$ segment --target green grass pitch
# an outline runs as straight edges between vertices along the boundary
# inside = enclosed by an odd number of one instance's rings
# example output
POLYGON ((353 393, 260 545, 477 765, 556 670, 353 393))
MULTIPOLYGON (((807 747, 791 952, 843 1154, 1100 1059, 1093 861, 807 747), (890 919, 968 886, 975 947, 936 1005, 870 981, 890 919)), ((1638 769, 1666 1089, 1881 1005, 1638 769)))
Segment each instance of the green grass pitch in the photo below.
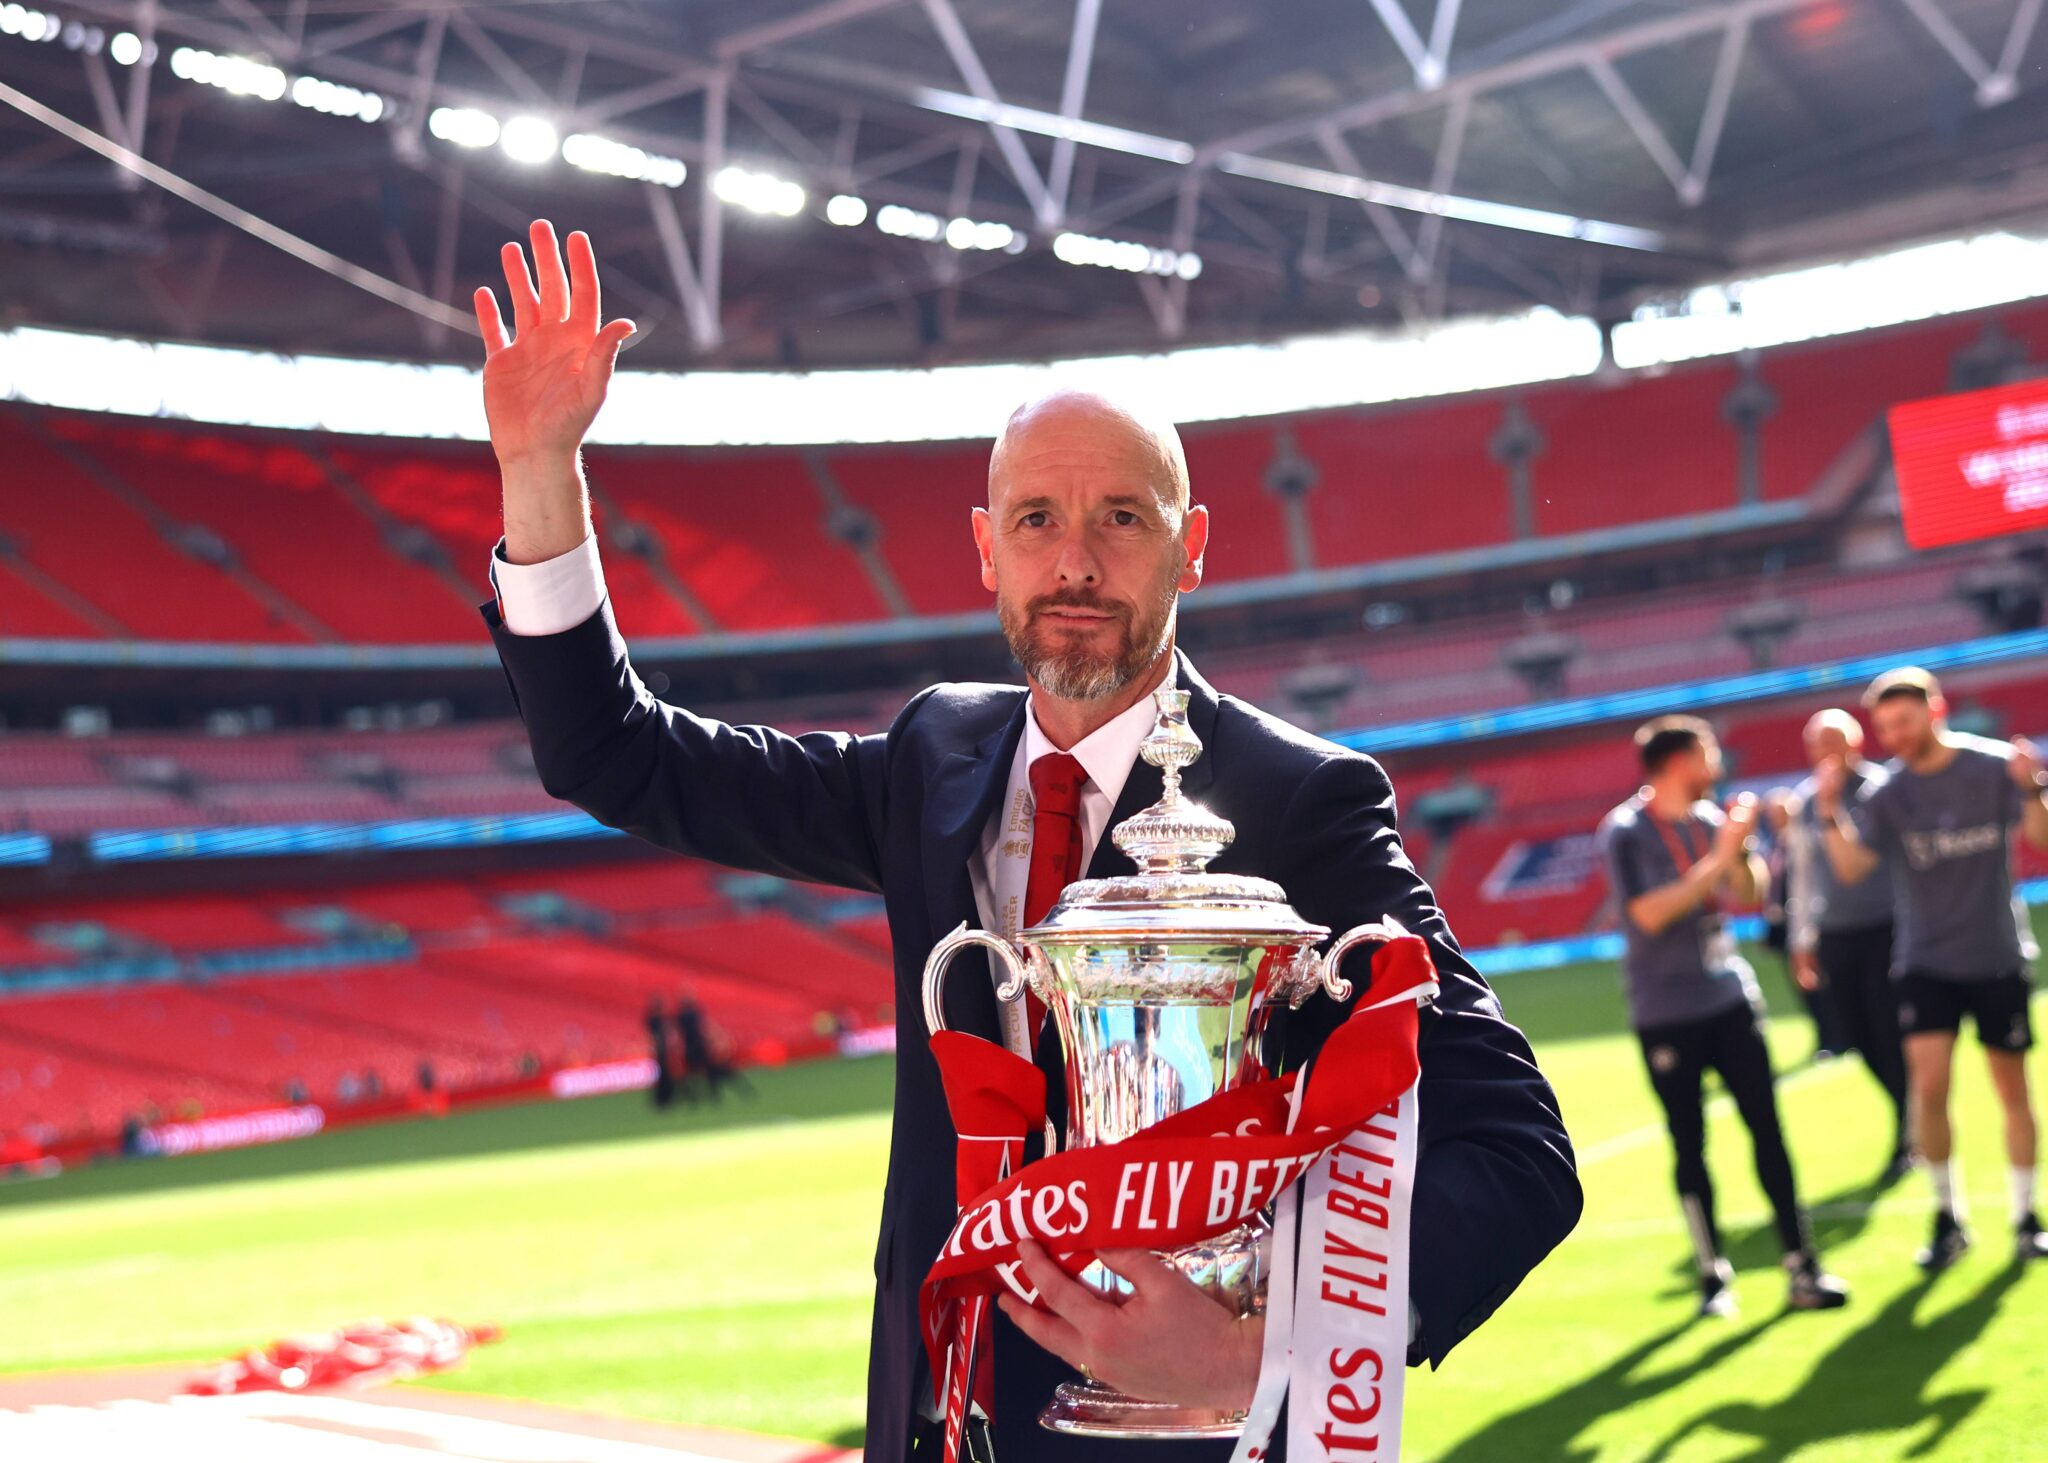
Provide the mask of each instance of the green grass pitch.
MULTIPOLYGON (((376 1314, 428 1313, 503 1323, 508 1337, 432 1385, 641 1416, 857 1442, 861 1415, 874 1230, 886 1144, 887 1061, 859 1061, 757 1073, 758 1099, 659 1116, 633 1096, 488 1111, 432 1122, 342 1131, 291 1145, 92 1170, 0 1189, 0 1373, 210 1359, 286 1334, 376 1314)), ((1919 1458, 1994 1463, 2048 1459, 2048 1268, 2009 1265, 2005 1177, 1995 1111, 1973 1037, 1960 1053, 1959 1146, 1980 1246, 1953 1270, 1929 1283, 1910 1264, 1931 1212, 1923 1179, 1877 1194, 1870 1185, 1887 1142, 1882 1099, 1856 1061, 1808 1064, 1809 1028, 1781 982, 1769 982, 1785 1109, 1802 1185, 1831 1264, 1855 1286, 1853 1305, 1832 1315, 1785 1314, 1773 1246, 1739 1122, 1718 1107, 1710 1153, 1740 1278, 1741 1319, 1694 1323, 1686 1243, 1669 1185, 1669 1156, 1609 966, 1505 976, 1497 988, 1557 1087, 1580 1152, 1589 1206, 1578 1231, 1438 1373, 1411 1373, 1407 1457, 1439 1463, 1768 1463, 1919 1458)))

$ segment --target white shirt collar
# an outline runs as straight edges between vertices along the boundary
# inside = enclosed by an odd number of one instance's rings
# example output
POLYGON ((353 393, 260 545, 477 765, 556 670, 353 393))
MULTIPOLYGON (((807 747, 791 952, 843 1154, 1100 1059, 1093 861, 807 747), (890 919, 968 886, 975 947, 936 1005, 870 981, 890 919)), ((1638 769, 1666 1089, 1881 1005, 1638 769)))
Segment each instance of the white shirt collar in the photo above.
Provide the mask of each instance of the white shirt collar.
MULTIPOLYGON (((1150 695, 1171 680, 1177 666, 1177 655, 1168 654, 1164 668, 1145 696, 1067 750, 1082 764, 1092 786, 1114 807, 1138 755, 1139 746, 1156 721, 1156 709, 1150 695)), ((1033 705, 1027 717, 1022 748, 1026 770, 1040 757, 1058 751, 1040 727, 1033 705)))

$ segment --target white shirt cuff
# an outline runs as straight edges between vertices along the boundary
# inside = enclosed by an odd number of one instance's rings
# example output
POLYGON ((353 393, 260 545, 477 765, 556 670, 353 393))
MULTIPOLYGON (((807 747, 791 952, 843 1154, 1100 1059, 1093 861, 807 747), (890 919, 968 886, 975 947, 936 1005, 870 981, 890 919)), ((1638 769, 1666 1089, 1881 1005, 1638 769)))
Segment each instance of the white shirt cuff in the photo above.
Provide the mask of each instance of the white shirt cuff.
POLYGON ((503 557, 503 540, 493 549, 490 574, 503 624, 511 633, 525 637, 557 634, 579 625, 597 611, 605 599, 606 587, 594 533, 572 550, 548 560, 529 565, 515 564, 503 557))

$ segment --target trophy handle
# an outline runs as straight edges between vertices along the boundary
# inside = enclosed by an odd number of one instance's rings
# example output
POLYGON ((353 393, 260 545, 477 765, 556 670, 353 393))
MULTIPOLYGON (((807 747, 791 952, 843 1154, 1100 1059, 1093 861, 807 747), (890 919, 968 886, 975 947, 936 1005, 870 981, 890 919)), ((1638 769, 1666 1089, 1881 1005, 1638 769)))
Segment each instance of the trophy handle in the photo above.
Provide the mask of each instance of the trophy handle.
POLYGON ((1010 942, 986 931, 969 929, 964 920, 933 948, 925 965, 922 984, 924 1011, 928 1031, 935 1034, 945 1029, 941 999, 946 971, 955 955, 968 946, 979 945, 986 947, 998 958, 1006 973, 996 992, 998 1001, 1008 1002, 1017 999, 1027 986, 1027 970, 1010 942))
POLYGON ((1408 932, 1397 921, 1388 918, 1359 925, 1347 931, 1334 942, 1321 961, 1320 982, 1325 992, 1334 1000, 1341 1002, 1349 1000, 1353 993, 1353 985, 1338 973, 1342 958, 1355 946, 1367 943, 1384 943, 1405 936, 1408 932))

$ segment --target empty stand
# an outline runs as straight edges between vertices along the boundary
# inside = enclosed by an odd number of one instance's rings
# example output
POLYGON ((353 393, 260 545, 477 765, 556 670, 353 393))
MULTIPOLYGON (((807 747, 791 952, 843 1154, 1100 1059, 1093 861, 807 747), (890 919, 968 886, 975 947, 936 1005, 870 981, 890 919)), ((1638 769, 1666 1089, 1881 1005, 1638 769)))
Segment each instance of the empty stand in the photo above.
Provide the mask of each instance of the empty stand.
POLYGON ((689 588, 720 629, 736 631, 786 629, 881 619, 888 613, 857 554, 827 532, 824 504, 800 456, 792 452, 690 454, 609 448, 592 454, 591 477, 627 517, 656 533, 670 568, 689 588))
POLYGON ((829 470, 848 502, 872 514, 880 530, 879 546, 915 612, 922 614, 946 614, 988 610, 992 600, 979 577, 979 560, 970 531, 971 511, 987 502, 989 445, 978 443, 840 449, 829 454, 829 470))
POLYGON ((0 522, 15 553, 136 638, 240 642, 306 642, 309 637, 297 626, 273 616, 269 609, 222 573, 173 547, 150 521, 46 443, 17 414, 0 411, 0 457, 8 466, 0 476, 0 522))
POLYGON ((1223 583, 1283 575, 1298 567, 1291 562, 1284 501, 1266 486, 1266 475, 1279 453, 1271 427, 1190 427, 1183 442, 1194 499, 1211 509, 1210 537, 1204 563, 1205 583, 1223 583))
POLYGON ((478 632, 475 611, 435 572, 392 551, 373 521, 341 491, 297 440, 278 434, 253 437, 155 427, 107 429, 73 418, 63 425, 77 446, 114 469, 129 484, 177 521, 204 524, 230 545, 250 571, 295 602, 344 641, 369 644, 450 642, 470 638, 478 632))
POLYGON ((1489 442, 1501 423, 1502 407, 1497 399, 1396 405, 1369 411, 1318 414, 1297 419, 1292 427, 1301 453, 1315 466, 1317 481, 1307 497, 1317 567, 1372 563, 1509 541, 1513 536, 1513 518, 1505 472, 1489 455, 1489 442))

